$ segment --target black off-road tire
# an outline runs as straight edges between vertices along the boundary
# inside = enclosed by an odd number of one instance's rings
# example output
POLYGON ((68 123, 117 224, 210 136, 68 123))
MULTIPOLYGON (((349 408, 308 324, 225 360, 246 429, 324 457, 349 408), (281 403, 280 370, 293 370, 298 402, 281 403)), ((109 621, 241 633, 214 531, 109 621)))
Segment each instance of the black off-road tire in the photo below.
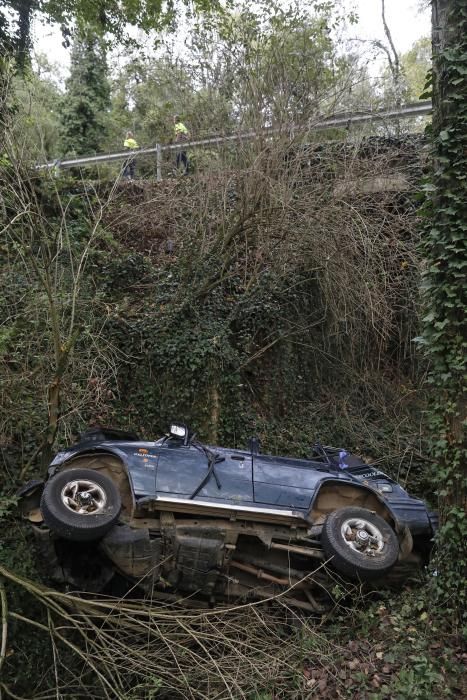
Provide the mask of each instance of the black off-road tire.
POLYGON ((321 537, 321 543, 325 556, 336 571, 353 580, 368 581, 380 578, 390 571, 398 559, 399 551, 399 544, 396 534, 390 525, 380 516, 366 509, 358 507, 345 507, 330 513, 324 522, 321 537), (352 549, 346 541, 341 532, 342 525, 348 519, 354 518, 362 519, 370 523, 380 531, 384 542, 384 547, 381 552, 371 556, 352 549))
POLYGON ((58 536, 73 541, 87 541, 98 540, 106 534, 118 519, 121 508, 121 500, 119 492, 113 481, 105 475, 91 469, 77 468, 75 469, 67 469, 53 476, 46 484, 41 499, 41 510, 46 525, 58 536), (98 485, 105 492, 106 502, 103 510, 97 513, 80 514, 71 510, 62 502, 62 491, 68 483, 79 480, 88 481, 98 485))

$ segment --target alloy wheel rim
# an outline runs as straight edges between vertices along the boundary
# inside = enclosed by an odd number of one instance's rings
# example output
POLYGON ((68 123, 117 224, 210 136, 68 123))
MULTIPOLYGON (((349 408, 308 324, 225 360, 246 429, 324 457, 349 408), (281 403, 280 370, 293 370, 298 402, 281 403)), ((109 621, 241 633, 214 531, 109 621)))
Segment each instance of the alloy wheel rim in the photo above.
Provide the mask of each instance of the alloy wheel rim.
POLYGON ((341 530, 342 539, 347 546, 354 551, 369 557, 373 557, 381 553, 384 549, 385 545, 385 541, 381 532, 374 524, 363 518, 348 518, 342 523, 341 530))
POLYGON ((105 492, 102 487, 93 481, 80 479, 68 482, 63 488, 61 492, 61 500, 67 509, 74 513, 81 515, 95 515, 103 511, 107 503, 107 498, 105 492))

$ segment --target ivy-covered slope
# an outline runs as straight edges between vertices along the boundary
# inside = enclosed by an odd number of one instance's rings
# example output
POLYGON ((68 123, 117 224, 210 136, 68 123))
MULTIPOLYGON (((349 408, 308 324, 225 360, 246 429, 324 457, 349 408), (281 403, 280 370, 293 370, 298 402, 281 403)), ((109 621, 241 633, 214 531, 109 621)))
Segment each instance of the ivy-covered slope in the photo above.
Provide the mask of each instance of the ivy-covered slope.
MULTIPOLYGON (((412 340, 418 333, 417 309, 419 269, 417 208, 414 199, 421 174, 422 142, 407 138, 312 148, 268 147, 248 154, 243 167, 231 172, 168 180, 161 183, 139 182, 94 188, 74 181, 31 183, 48 228, 40 240, 32 224, 29 236, 40 253, 39 262, 50 272, 61 341, 60 347, 69 347, 71 319, 76 330, 66 372, 60 378, 59 441, 66 441, 89 423, 114 423, 152 437, 161 433, 173 417, 187 420, 204 440, 242 446, 253 433, 260 436, 264 450, 305 455, 313 441, 347 445, 359 451, 386 459, 387 468, 402 478, 414 476, 415 488, 425 469, 420 421, 420 373, 412 340), (77 269, 83 272, 77 286, 77 269)), ((5 404, 3 418, 7 459, 25 463, 41 439, 55 375, 48 298, 31 260, 17 252, 32 250, 20 229, 14 246, 4 248, 10 263, 5 269, 6 308, 16 299, 16 315, 7 325, 4 337, 5 404)))
POLYGON ((120 228, 110 214, 109 226, 119 240, 122 235, 128 250, 104 269, 117 302, 111 326, 139 361, 137 371, 131 363, 119 373, 122 389, 135 413, 135 420, 146 432, 151 424, 160 431, 173 414, 191 420, 208 439, 243 443, 251 432, 258 431, 270 450, 290 449, 296 434, 302 450, 314 437, 351 442, 362 450, 378 441, 367 424, 384 433, 384 413, 392 410, 386 403, 391 392, 415 379, 411 341, 414 332, 417 277, 415 211, 406 194, 348 195, 336 201, 333 180, 319 184, 313 179, 285 189, 283 182, 257 177, 251 194, 252 174, 236 175, 236 181, 175 182, 155 189, 121 192, 120 228), (386 220, 383 227, 378 219, 383 209, 386 220), (148 239, 146 221, 153 230, 148 239), (143 262, 142 251, 151 253, 143 262))
MULTIPOLYGON (((190 422, 202 439, 240 446, 254 433, 260 435, 264 450, 304 455, 314 439, 347 445, 364 453, 386 458, 385 467, 414 491, 433 491, 422 427, 425 365, 421 365, 412 339, 419 333, 420 225, 416 201, 422 146, 406 140, 347 146, 339 151, 260 152, 236 172, 155 183, 123 183, 112 185, 33 179, 19 193, 10 187, 9 198, 19 196, 31 206, 2 243, 3 329, 0 337, 2 384, 1 395, 2 475, 10 495, 18 482, 40 470, 37 460, 30 460, 54 419, 58 417, 57 444, 65 443, 90 423, 101 423, 134 428, 147 438, 160 434, 174 416, 190 422), (59 387, 58 415, 50 413, 50 398, 59 387), (56 359, 65 353, 69 363, 58 377, 56 359), (393 173, 406 189, 394 189, 393 173)), ((90 697, 143 698, 222 697, 226 677, 229 695, 254 699, 318 697, 368 698, 461 697, 463 692, 460 640, 449 625, 429 586, 371 603, 352 592, 353 611, 337 608, 334 623, 314 627, 314 620, 301 621, 281 607, 236 609, 233 616, 203 617, 150 605, 138 608, 139 628, 131 617, 132 636, 120 650, 123 660, 109 652, 114 622, 124 636, 120 615, 107 615, 98 635, 89 611, 104 602, 62 593, 51 595, 38 582, 31 544, 13 512, 14 498, 0 498, 2 527, 0 594, 7 597, 9 637, 1 690, 13 697, 47 697, 52 693, 74 698, 86 688, 90 697), (116 686, 100 695, 97 690, 102 658, 107 676, 116 686), (70 604, 78 642, 70 647, 70 604), (148 644, 148 628, 155 631, 148 644)))

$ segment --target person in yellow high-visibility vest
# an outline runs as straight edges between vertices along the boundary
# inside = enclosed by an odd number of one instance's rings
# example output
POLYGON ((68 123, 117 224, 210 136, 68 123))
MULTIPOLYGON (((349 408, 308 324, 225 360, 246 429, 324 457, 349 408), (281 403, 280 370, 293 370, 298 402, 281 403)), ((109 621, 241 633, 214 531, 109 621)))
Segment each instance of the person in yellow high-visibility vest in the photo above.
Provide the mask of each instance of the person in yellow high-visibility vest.
MULTIPOLYGON (((135 175, 135 171, 136 165, 135 160, 133 155, 132 157, 128 158, 125 164, 123 172, 123 177, 130 180, 134 179, 135 175)), ((131 131, 127 131, 123 146, 124 145, 125 150, 133 151, 139 148, 139 147, 131 131)))
MULTIPOLYGON (((173 122, 174 120, 174 134, 175 142, 178 143, 189 140, 189 132, 187 128, 183 123, 178 115, 174 115, 173 122)), ((179 170, 181 165, 184 173, 184 174, 188 174, 189 165, 189 161, 185 150, 181 150, 177 152, 176 161, 176 165, 179 170)))

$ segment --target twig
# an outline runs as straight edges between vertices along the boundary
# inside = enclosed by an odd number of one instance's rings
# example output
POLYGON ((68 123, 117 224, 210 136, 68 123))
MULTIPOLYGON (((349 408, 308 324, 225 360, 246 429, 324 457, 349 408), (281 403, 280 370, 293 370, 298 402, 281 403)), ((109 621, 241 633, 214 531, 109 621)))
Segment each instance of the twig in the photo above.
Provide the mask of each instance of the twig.
POLYGON ((8 607, 6 590, 3 576, 0 576, 0 598, 1 612, 2 634, 0 652, 0 672, 6 658, 8 633, 8 607))

